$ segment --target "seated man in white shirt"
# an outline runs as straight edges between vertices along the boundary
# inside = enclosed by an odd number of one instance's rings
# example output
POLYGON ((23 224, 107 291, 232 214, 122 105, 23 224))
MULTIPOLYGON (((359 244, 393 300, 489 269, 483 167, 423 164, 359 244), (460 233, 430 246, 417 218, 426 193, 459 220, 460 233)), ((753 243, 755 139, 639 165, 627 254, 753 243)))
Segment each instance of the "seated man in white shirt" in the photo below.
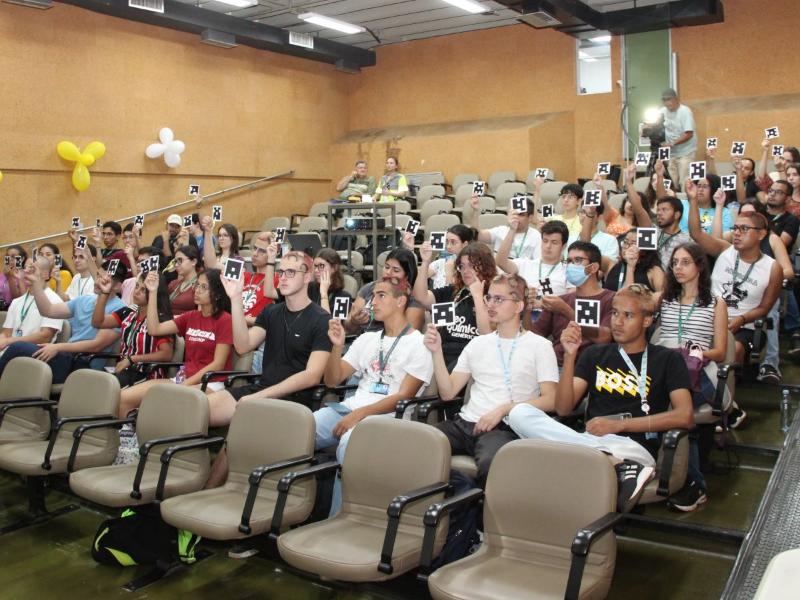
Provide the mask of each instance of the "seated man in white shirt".
MULTIPOLYGON (((39 312, 33 295, 29 291, 13 300, 10 306, 4 323, 0 332, 0 356, 4 352, 7 346, 15 342, 29 342, 35 344, 44 344, 51 343, 62 328, 64 320, 44 317, 39 312)), ((48 287, 44 287, 44 293, 52 304, 63 303, 55 292, 48 287)), ((33 260, 28 258, 25 265, 25 272, 32 274, 37 273, 33 260)), ((44 272, 38 272, 43 284, 46 279, 44 272)))
MULTIPOLYGON (((532 260, 540 258, 541 248, 541 233, 534 227, 535 219, 535 206, 531 199, 527 197, 527 211, 523 213, 517 213, 509 206, 508 212, 509 224, 512 219, 516 220, 514 238, 509 251, 510 259, 525 258, 532 260)), ((471 200, 472 213, 471 218, 471 226, 478 231, 478 241, 488 244, 496 253, 510 230, 508 226, 497 226, 487 230, 481 230, 479 224, 480 207, 478 197, 474 195, 471 200)))
POLYGON ((544 411, 553 411, 556 388, 559 376, 555 353, 551 343, 542 337, 522 329, 521 317, 525 310, 527 289, 524 280, 517 275, 499 275, 492 281, 486 300, 490 322, 497 328, 494 333, 479 336, 471 340, 464 349, 452 373, 448 373, 441 347, 441 337, 435 326, 429 323, 425 338, 425 345, 433 355, 435 375, 441 399, 447 401, 456 397, 471 379, 473 380, 469 402, 464 405, 455 419, 441 422, 437 426, 449 439, 453 454, 466 454, 474 457, 477 465, 477 484, 484 487, 491 462, 497 451, 505 444, 518 438, 506 423, 508 414, 518 403, 530 403, 544 411))
MULTIPOLYGON (((333 346, 324 375, 325 384, 331 387, 343 383, 356 373, 361 378, 355 394, 339 403, 331 403, 315 412, 316 432, 316 448, 321 449, 336 445, 337 460, 342 465, 350 434, 360 421, 367 417, 377 415, 392 416, 399 400, 419 395, 431 380, 433 369, 430 354, 423 349, 423 335, 408 322, 405 311, 411 293, 406 281, 393 278, 384 278, 375 284, 372 299, 375 320, 383 323, 383 330, 362 333, 352 344, 343 358, 342 353, 345 342, 345 331, 341 321, 336 319, 330 320, 328 334, 333 346)), ((337 477, 334 487, 331 515, 336 514, 341 506, 340 482, 337 477)))

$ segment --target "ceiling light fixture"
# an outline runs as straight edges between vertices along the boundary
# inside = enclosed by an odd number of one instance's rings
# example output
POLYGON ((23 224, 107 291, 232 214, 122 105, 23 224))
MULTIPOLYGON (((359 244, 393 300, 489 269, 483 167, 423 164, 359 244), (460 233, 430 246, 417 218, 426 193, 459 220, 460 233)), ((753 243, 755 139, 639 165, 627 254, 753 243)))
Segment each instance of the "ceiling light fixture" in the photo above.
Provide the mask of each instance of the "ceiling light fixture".
POLYGON ((607 43, 611 42, 612 36, 610 35, 602 35, 590 38, 591 43, 592 42, 599 43, 607 43))
POLYGON ((215 0, 218 2, 238 8, 246 8, 258 5, 258 0, 215 0))
POLYGON ((333 18, 311 12, 298 14, 298 18, 304 21, 347 34, 355 34, 365 32, 366 28, 333 18))
POLYGON ((472 0, 443 0, 446 2, 456 7, 466 11, 473 14, 477 14, 481 13, 488 12, 490 9, 472 0))

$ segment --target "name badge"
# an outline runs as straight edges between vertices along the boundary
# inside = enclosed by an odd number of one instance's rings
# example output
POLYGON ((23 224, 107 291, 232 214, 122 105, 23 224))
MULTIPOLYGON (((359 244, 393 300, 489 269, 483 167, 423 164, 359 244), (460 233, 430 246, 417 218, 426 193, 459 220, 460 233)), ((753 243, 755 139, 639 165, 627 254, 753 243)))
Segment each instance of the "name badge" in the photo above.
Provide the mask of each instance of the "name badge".
POLYGON ((659 433, 657 432, 646 432, 645 436, 646 440, 657 440, 659 437, 659 433))
POLYGON ((388 395, 389 389, 389 385, 385 383, 381 382, 374 382, 370 388, 370 392, 382 395, 388 395))
POLYGON ((16 329, 14 332, 14 337, 22 337, 23 335, 23 331, 20 329, 16 329))

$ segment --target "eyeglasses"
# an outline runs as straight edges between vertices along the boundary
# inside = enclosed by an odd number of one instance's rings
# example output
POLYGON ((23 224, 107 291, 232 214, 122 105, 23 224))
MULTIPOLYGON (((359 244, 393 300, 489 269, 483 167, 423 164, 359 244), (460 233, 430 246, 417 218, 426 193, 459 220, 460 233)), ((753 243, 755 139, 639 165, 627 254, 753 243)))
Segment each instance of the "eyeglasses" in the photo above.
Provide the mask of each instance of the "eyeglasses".
POLYGON ((298 272, 304 273, 308 271, 305 269, 295 270, 297 269, 279 269, 275 271, 279 278, 283 278, 292 279, 295 277, 298 272))
POLYGON ((565 264, 571 264, 578 265, 589 264, 589 259, 584 257, 578 256, 566 259, 565 264))
POLYGON ((693 264, 695 264, 693 260, 688 258, 683 259, 675 259, 671 261, 671 266, 673 269, 678 266, 687 267, 693 264))
POLYGON ((780 194, 786 195, 787 193, 785 190, 773 188, 771 188, 767 191, 769 195, 780 194))
POLYGON ((507 301, 516 301, 516 298, 511 297, 507 297, 499 295, 492 295, 486 294, 484 298, 485 303, 493 305, 498 306, 507 301))
POLYGON ((208 284, 197 284, 195 287, 196 291, 206 292, 209 291, 210 287, 208 284))
POLYGON ((695 186, 698 189, 710 189, 711 186, 708 184, 697 183, 695 186))
POLYGON ((740 232, 746 234, 752 230, 761 230, 764 228, 755 226, 745 225, 732 225, 732 232, 740 232))
POLYGON ((324 271, 326 267, 326 263, 314 263, 313 267, 315 271, 324 271))

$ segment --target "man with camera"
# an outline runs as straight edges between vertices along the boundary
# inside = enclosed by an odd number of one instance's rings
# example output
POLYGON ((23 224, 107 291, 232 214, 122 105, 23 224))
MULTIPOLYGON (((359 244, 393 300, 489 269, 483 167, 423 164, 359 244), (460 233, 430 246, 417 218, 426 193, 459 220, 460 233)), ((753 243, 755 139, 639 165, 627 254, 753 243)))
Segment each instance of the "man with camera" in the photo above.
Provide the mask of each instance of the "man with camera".
POLYGON ((681 104, 676 92, 671 88, 662 92, 662 101, 664 105, 661 109, 663 120, 665 141, 661 142, 661 147, 670 147, 669 169, 673 176, 673 184, 682 186, 689 175, 689 164, 696 159, 697 142, 695 134, 696 128, 692 111, 688 106, 681 104))

